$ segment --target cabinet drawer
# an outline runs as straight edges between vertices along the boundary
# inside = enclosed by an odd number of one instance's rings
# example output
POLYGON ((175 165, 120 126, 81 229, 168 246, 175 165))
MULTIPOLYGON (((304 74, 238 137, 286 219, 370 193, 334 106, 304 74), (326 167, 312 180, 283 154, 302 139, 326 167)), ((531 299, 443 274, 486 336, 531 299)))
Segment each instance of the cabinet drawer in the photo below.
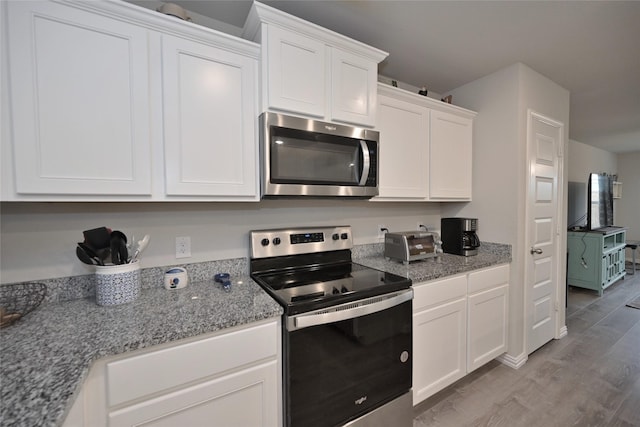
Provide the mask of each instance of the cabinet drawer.
POLYGON ((484 290, 493 288, 502 285, 508 284, 509 280, 509 264, 503 265, 475 272, 469 274, 468 293, 471 294, 484 290))
POLYGON ((207 425, 228 426, 276 426, 278 417, 278 402, 276 390, 278 382, 277 362, 274 360, 260 365, 178 390, 110 412, 108 418, 110 426, 127 426, 140 425, 157 427, 166 426, 203 426, 207 425))
POLYGON ((210 376, 217 375, 229 370, 277 355, 277 337, 278 331, 276 321, 200 340, 111 362, 106 365, 107 392, 108 406, 113 406, 150 394, 155 393, 210 376))
POLYGON ((467 280, 466 275, 460 275, 445 279, 422 283, 413 286, 414 290, 414 295, 413 308, 414 312, 419 309, 427 307, 465 296, 467 288, 467 280))

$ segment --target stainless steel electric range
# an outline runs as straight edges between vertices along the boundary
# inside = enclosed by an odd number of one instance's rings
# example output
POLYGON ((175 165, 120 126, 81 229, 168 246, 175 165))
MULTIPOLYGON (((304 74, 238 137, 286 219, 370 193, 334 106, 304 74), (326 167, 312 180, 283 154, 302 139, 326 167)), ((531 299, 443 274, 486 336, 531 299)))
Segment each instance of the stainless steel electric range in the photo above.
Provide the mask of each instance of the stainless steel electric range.
POLYGON ((412 291, 410 279, 353 263, 351 259, 352 235, 350 226, 337 226, 251 231, 251 277, 283 307, 283 371, 284 423, 288 427, 339 426, 412 426, 411 376, 412 372, 412 291))

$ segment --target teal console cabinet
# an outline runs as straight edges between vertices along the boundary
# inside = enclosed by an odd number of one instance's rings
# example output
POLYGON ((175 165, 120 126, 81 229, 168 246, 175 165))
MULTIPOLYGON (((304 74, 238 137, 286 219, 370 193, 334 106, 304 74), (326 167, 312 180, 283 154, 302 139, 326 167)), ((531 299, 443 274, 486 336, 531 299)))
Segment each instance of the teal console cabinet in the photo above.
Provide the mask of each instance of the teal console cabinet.
POLYGON ((625 276, 625 251, 626 229, 622 228, 611 227, 602 230, 586 231, 574 231, 568 232, 567 246, 568 252, 567 279, 569 285, 595 290, 602 296, 604 289, 625 276))

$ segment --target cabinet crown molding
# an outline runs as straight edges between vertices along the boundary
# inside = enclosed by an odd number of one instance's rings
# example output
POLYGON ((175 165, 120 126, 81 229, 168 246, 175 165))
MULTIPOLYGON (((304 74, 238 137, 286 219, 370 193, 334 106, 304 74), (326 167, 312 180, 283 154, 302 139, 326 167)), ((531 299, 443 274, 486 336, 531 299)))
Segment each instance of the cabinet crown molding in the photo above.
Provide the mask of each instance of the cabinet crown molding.
POLYGON ((378 82, 378 94, 381 94, 404 100, 413 104, 421 105, 430 109, 445 112, 452 113, 465 118, 473 119, 477 114, 477 112, 458 106, 439 101, 436 99, 417 94, 406 90, 388 85, 384 83, 378 82))
POLYGON ((185 21, 123 1, 104 0, 100 1, 72 0, 52 0, 53 2, 70 6, 97 14, 132 23, 141 27, 167 34, 190 38, 195 41, 201 42, 258 59, 260 54, 260 46, 254 42, 228 34, 200 25, 191 22, 185 21))
POLYGON ((247 39, 256 41, 259 37, 259 32, 261 24, 272 24, 323 42, 328 45, 359 55, 379 63, 386 58, 389 54, 386 52, 322 27, 318 25, 286 13, 272 7, 254 1, 249 13, 243 29, 242 36, 247 39))

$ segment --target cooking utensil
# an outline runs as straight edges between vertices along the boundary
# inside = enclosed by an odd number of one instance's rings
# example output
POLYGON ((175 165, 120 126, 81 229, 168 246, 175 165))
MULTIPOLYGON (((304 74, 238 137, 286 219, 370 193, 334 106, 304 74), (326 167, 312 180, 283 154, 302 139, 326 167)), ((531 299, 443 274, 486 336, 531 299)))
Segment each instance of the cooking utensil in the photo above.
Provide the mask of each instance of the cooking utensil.
POLYGON ((110 239, 111 259, 113 264, 118 265, 127 263, 128 259, 128 252, 126 244, 127 240, 126 235, 120 231, 115 230, 111 232, 110 239))
POLYGON ((99 265, 99 259, 95 259, 87 254, 80 246, 76 246, 76 254, 79 260, 86 264, 91 265, 99 265))
POLYGON ((85 238, 85 243, 89 245, 96 250, 110 247, 110 240, 111 230, 105 227, 101 227, 93 229, 82 231, 85 238))
POLYGON ((145 235, 142 240, 138 241, 133 257, 131 258, 130 262, 135 262, 148 245, 150 239, 150 235, 145 235))
POLYGON ((78 247, 83 250, 86 254, 87 255, 95 261, 96 261, 97 265, 104 265, 104 263, 102 257, 98 255, 98 253, 91 247, 87 244, 83 242, 78 242, 78 247))

